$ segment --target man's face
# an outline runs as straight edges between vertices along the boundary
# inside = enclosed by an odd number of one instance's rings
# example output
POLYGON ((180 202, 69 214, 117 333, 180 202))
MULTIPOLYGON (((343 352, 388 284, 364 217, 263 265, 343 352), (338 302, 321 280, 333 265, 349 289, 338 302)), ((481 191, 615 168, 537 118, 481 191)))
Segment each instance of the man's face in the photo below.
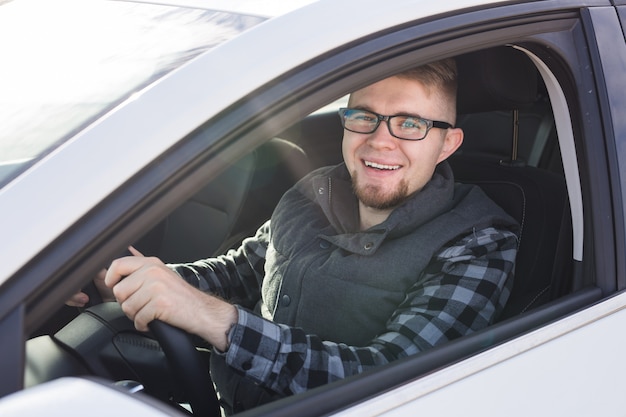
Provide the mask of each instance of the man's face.
MULTIPOLYGON (((381 122, 377 130, 370 134, 356 133, 344 130, 342 149, 344 160, 352 178, 353 186, 361 204, 379 210, 389 210, 401 204, 408 196, 421 189, 431 178, 437 164, 445 159, 459 147, 463 137, 461 129, 431 129, 423 140, 417 141, 402 140, 391 135, 386 122, 381 122)), ((395 77, 391 77, 354 92, 350 98, 349 107, 367 110, 383 115, 415 115, 426 119, 453 122, 443 101, 432 89, 428 90, 418 81, 395 77)))

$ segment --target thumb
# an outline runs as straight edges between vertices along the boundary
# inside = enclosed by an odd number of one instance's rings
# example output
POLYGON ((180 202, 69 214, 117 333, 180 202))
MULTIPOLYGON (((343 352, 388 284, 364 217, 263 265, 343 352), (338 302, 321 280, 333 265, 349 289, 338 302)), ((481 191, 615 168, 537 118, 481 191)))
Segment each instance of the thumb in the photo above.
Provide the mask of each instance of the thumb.
POLYGON ((128 249, 133 256, 142 257, 144 257, 144 255, 138 250, 132 246, 129 246, 128 249))

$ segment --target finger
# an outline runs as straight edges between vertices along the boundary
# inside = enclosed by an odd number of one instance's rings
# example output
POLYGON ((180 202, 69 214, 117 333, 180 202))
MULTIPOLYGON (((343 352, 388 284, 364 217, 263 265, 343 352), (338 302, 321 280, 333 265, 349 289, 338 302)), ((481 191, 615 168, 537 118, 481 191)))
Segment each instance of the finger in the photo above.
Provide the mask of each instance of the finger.
POLYGON ((138 250, 131 245, 131 246, 128 247, 128 249, 133 256, 140 257, 144 257, 144 255, 138 250))
POLYGON ((126 295, 122 305, 125 312, 131 315, 137 329, 145 330, 149 322, 155 319, 161 320, 174 326, 183 328, 186 323, 194 318, 199 309, 192 307, 197 304, 192 301, 197 294, 203 294, 185 281, 180 279, 175 273, 165 266, 150 265, 140 272, 124 280, 114 288, 119 300, 126 295), (139 284, 139 288, 133 287, 139 284))
POLYGON ((89 298, 88 295, 82 292, 78 292, 78 293, 72 295, 70 299, 65 302, 66 306, 77 307, 83 307, 89 302, 89 298))
POLYGON ((171 307, 168 307, 168 301, 161 296, 152 297, 150 298, 134 299, 135 295, 140 295, 135 293, 128 301, 132 301, 133 305, 131 308, 135 313, 133 319, 136 329, 143 331, 148 331, 148 324, 153 320, 158 319, 169 323, 171 320, 168 313, 171 307))
MULTIPOLYGON (((123 310, 134 322, 137 329, 143 331, 147 330, 148 323, 157 318, 166 321, 169 315, 175 307, 172 297, 173 292, 164 277, 155 276, 151 274, 155 279, 151 279, 146 281, 138 279, 134 276, 127 280, 124 280, 113 288, 120 301, 123 310)), ((158 271, 151 271, 155 273, 158 275, 158 271)))
POLYGON ((136 329, 142 331, 147 331, 147 323, 151 320, 147 318, 150 314, 148 310, 148 307, 150 300, 144 293, 134 293, 128 298, 120 303, 122 310, 134 323, 136 329))
POLYGON ((95 281, 104 281, 106 275, 107 269, 105 268, 103 268, 96 274, 95 281))
POLYGON ((97 275, 93 281, 100 295, 103 302, 108 302, 115 301, 115 297, 113 293, 111 288, 107 287, 105 284, 106 269, 102 269, 97 275))
POLYGON ((157 262, 156 258, 148 258, 133 256, 129 256, 127 257, 121 258, 114 260, 109 268, 106 272, 104 280, 106 287, 112 288, 125 277, 130 275, 148 264, 157 262))
MULTIPOLYGON (((164 264, 157 258, 127 257, 114 261, 105 278, 105 284, 112 289, 116 299, 121 302, 125 300, 143 287, 143 291, 154 291, 155 285, 163 283, 160 281, 171 281, 175 273, 164 264)), ((167 287, 160 290, 167 294, 167 287)))

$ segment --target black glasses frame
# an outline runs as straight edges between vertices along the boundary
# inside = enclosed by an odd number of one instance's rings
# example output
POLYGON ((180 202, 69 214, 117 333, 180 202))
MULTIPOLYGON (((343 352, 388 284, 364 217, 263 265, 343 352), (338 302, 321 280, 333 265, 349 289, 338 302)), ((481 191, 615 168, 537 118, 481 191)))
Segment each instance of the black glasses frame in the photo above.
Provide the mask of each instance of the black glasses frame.
POLYGON ((392 136, 403 140, 416 141, 423 140, 428 134, 431 129, 434 128, 447 129, 455 127, 449 123, 441 121, 431 120, 415 116, 399 114, 397 115, 381 115, 368 110, 349 108, 340 108, 338 112, 340 117, 343 128, 354 133, 369 134, 376 131, 382 121, 386 121, 389 131, 392 136), (421 138, 408 138, 397 135, 393 130, 390 121, 396 117, 410 117, 424 122, 427 126, 425 133, 421 138), (348 111, 356 111, 365 112, 376 116, 377 120, 375 125, 368 131, 358 131, 346 127, 346 118, 345 116, 348 111))

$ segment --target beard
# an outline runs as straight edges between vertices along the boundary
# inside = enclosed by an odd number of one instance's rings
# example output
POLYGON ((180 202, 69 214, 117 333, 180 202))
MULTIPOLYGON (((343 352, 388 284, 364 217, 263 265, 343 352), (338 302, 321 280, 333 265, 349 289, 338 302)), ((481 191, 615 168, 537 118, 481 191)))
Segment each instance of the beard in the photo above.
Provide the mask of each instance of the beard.
POLYGON ((400 205, 409 197, 408 186, 408 182, 403 180, 393 189, 372 185, 360 185, 357 176, 357 172, 352 172, 352 188, 359 201, 364 205, 371 208, 379 210, 387 210, 392 209, 400 205))

